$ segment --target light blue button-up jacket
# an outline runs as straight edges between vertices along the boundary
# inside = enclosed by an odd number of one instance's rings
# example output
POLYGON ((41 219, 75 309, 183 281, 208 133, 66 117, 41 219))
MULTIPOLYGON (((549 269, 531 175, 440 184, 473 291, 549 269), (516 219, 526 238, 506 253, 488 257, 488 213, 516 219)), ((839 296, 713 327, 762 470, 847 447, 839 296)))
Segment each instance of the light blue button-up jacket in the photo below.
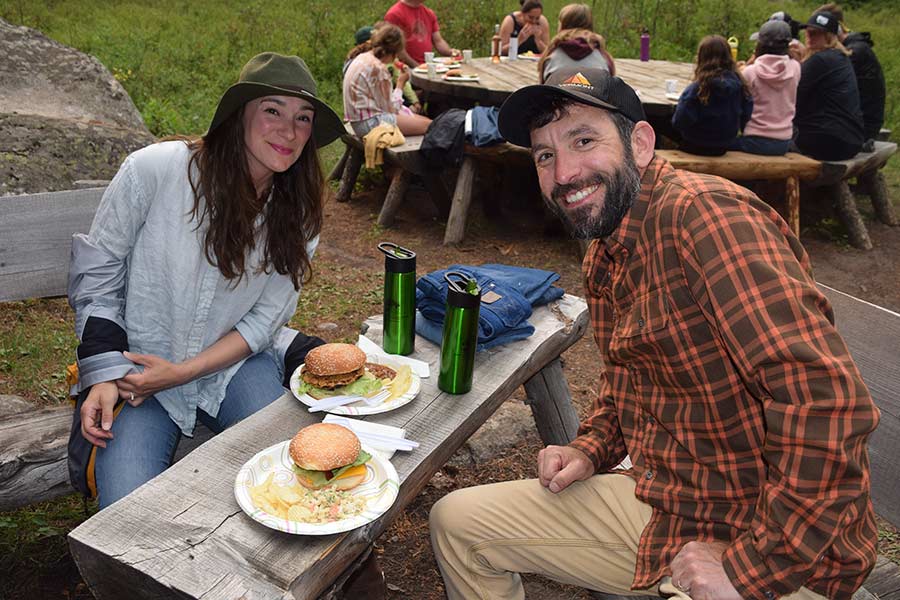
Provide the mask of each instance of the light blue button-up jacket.
MULTIPOLYGON (((177 364, 199 353, 233 330, 238 331, 254 353, 272 351, 277 337, 289 343, 281 329, 295 312, 299 294, 289 276, 258 271, 265 245, 260 241, 247 259, 247 274, 239 281, 228 281, 207 261, 203 247, 204 226, 198 230, 191 214, 194 200, 188 177, 189 150, 183 141, 171 141, 152 145, 129 155, 104 194, 88 235, 76 234, 73 239, 68 295, 76 314, 76 334, 81 341, 87 319, 92 316, 112 320, 127 332, 130 351, 156 355, 177 364)), ((242 362, 181 386, 155 393, 155 397, 187 436, 193 431, 197 407, 215 417, 230 380, 242 362)), ((119 352, 107 352, 79 360, 80 383, 76 391, 100 382, 114 380, 139 369, 119 352)), ((317 236, 306 247, 311 257, 318 243, 317 236)))

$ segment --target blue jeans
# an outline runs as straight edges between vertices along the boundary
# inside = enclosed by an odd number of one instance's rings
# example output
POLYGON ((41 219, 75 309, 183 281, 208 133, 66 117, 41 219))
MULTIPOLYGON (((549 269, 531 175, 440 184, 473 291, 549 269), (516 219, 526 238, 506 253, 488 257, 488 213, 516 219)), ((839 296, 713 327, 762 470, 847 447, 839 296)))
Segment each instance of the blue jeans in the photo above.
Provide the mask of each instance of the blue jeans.
POLYGON ((779 140, 760 136, 748 135, 738 137, 730 146, 729 149, 760 155, 775 156, 784 155, 788 151, 791 140, 779 140))
MULTIPOLYGON (((95 470, 99 507, 105 508, 162 472, 170 466, 181 435, 180 429, 154 397, 149 397, 136 408, 126 402, 113 423, 114 439, 109 441, 106 448, 97 448, 95 470)), ((216 418, 198 409, 198 419, 213 431, 218 433, 269 404, 283 394, 279 371, 272 357, 266 353, 259 353, 247 359, 230 381, 216 418)))

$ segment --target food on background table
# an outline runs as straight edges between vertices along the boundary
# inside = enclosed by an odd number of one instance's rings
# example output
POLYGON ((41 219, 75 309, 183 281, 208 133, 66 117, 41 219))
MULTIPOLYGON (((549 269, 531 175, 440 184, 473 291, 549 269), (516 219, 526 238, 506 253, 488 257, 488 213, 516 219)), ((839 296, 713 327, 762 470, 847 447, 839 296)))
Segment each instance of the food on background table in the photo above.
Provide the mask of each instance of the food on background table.
POLYGON ((446 76, 451 77, 459 77, 463 75, 462 71, 459 69, 451 69, 447 71, 446 76))
POLYGON ((359 439, 353 431, 343 426, 329 423, 316 423, 300 430, 290 442, 289 453, 294 465, 294 472, 299 482, 306 488, 313 489, 333 488, 340 490, 349 490, 361 483, 365 479, 367 471, 365 463, 371 459, 370 455, 362 449, 359 439))

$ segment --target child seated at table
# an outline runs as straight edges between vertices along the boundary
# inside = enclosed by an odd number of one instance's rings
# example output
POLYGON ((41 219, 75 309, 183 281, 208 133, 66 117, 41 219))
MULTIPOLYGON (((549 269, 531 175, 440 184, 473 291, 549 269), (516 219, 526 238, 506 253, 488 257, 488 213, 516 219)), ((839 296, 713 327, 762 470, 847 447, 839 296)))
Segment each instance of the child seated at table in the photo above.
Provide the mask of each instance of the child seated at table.
POLYGON ((751 92, 754 103, 751 117, 744 129, 744 134, 733 142, 730 149, 763 155, 784 155, 788 150, 792 135, 792 122, 794 118, 797 92, 801 71, 800 63, 789 56, 789 45, 792 39, 790 26, 785 21, 771 20, 762 25, 758 34, 755 55, 741 72, 751 92))
POLYGON ((679 100, 671 123, 682 138, 680 149, 693 154, 712 156, 724 154, 750 119, 753 108, 753 99, 747 86, 737 69, 727 42, 722 36, 714 35, 704 37, 699 45, 693 82, 684 90, 679 100))
POLYGON ((403 32, 395 25, 385 24, 375 30, 370 40, 371 49, 357 55, 347 67, 343 81, 344 118, 349 121, 355 133, 362 137, 380 124, 396 125, 404 135, 423 135, 432 121, 426 117, 412 113, 402 102, 402 90, 409 78, 409 69, 403 66, 393 87, 387 65, 394 63, 405 44, 403 32))

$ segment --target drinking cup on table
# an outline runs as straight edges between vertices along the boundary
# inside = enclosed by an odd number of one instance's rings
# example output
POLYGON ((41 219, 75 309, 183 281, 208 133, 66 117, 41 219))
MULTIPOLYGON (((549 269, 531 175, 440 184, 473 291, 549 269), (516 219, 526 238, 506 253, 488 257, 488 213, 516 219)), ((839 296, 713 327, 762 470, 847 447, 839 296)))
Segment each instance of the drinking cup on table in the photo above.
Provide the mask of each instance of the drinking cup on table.
POLYGON ((424 58, 426 63, 433 63, 434 61, 434 52, 424 52, 424 58))
POLYGON ((673 94, 677 93, 678 89, 678 80, 674 79, 666 79, 665 82, 666 89, 666 93, 673 94))
POLYGON ((470 49, 464 49, 462 52, 463 58, 463 62, 467 63, 471 63, 473 57, 472 50, 470 49))
POLYGON ((427 75, 428 79, 437 79, 437 71, 436 66, 434 62, 427 62, 427 75))

